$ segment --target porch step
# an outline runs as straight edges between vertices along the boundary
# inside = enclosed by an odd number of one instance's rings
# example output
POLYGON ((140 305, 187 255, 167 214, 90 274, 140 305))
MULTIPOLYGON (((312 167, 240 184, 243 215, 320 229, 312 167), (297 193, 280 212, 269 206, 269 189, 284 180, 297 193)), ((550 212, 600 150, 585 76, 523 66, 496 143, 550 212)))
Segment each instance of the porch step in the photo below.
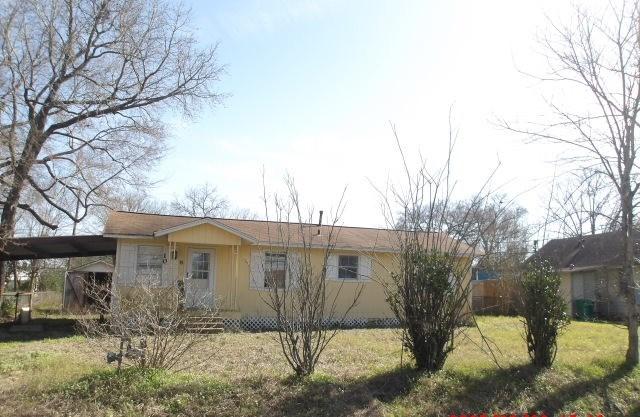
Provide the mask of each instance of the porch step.
POLYGON ((187 313, 187 319, 185 324, 187 331, 196 333, 209 334, 221 333, 224 332, 224 326, 222 317, 195 313, 187 313))
POLYGON ((197 327, 195 328, 187 328, 187 331, 191 333, 210 334, 217 334, 225 332, 223 327, 197 327))

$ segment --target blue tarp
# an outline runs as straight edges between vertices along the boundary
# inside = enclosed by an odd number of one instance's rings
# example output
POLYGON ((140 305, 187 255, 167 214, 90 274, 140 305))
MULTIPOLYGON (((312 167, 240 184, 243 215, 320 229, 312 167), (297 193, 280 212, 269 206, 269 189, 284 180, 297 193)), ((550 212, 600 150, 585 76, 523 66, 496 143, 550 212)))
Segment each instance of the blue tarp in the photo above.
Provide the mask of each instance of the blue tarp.
POLYGON ((479 271, 476 271, 475 279, 478 280, 482 280, 497 279, 499 278, 499 274, 497 272, 493 271, 477 270, 479 271))

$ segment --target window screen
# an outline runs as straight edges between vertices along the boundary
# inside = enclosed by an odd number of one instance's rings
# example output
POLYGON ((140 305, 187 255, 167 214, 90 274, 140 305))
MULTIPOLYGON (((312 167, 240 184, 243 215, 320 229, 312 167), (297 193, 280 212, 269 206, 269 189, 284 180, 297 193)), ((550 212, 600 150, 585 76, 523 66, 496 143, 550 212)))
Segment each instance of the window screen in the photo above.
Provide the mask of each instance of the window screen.
POLYGON ((338 265, 338 278, 345 279, 358 279, 358 256, 346 255, 340 255, 338 265))
POLYGON ((264 288, 285 288, 286 272, 286 266, 287 258, 285 253, 271 253, 267 252, 265 255, 265 267, 264 288))

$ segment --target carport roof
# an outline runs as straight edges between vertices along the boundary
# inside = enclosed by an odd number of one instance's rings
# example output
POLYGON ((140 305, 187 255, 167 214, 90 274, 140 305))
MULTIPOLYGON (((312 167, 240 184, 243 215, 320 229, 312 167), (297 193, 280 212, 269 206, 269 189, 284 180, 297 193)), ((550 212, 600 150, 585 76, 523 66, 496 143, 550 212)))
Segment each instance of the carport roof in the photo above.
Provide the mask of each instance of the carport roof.
POLYGON ((116 250, 117 240, 113 238, 105 237, 101 235, 85 235, 83 236, 63 236, 41 237, 27 237, 10 239, 5 248, 4 252, 0 252, 0 261, 34 259, 43 259, 116 255, 116 250))

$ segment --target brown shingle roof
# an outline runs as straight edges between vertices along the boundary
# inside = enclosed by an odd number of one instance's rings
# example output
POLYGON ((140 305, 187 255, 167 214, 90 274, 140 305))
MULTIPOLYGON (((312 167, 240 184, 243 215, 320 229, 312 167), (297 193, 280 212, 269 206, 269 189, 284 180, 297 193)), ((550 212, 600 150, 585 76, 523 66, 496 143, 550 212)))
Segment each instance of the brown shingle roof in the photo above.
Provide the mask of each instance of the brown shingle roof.
MULTIPOLYGON (((605 266, 618 266, 622 265, 623 259, 624 235, 620 232, 610 232, 601 234, 551 240, 538 251, 535 256, 547 259, 557 268, 564 269, 587 268, 605 266)), ((635 244, 634 251, 636 255, 640 254, 640 234, 635 237, 635 244)))
MULTIPOLYGON (((149 214, 132 212, 112 211, 109 215, 104 230, 104 235, 143 236, 153 236, 154 232, 207 219, 194 217, 149 214)), ((279 241, 277 234, 282 233, 289 236, 292 244, 300 244, 302 240, 299 223, 280 223, 269 221, 214 218, 213 220, 244 234, 253 237, 257 243, 267 243, 271 241, 279 241)), ((383 229, 340 226, 337 232, 336 247, 342 248, 387 250, 391 251, 395 247, 396 239, 395 230, 383 229)), ((326 238, 330 232, 330 226, 321 226, 321 237, 326 238)), ((318 226, 303 224, 311 234, 317 233, 318 226)), ((451 238, 441 235, 439 238, 454 242, 451 238)), ((468 247, 458 249, 464 253, 468 253, 468 247)), ((322 244, 321 239, 314 238, 315 243, 322 244)))

